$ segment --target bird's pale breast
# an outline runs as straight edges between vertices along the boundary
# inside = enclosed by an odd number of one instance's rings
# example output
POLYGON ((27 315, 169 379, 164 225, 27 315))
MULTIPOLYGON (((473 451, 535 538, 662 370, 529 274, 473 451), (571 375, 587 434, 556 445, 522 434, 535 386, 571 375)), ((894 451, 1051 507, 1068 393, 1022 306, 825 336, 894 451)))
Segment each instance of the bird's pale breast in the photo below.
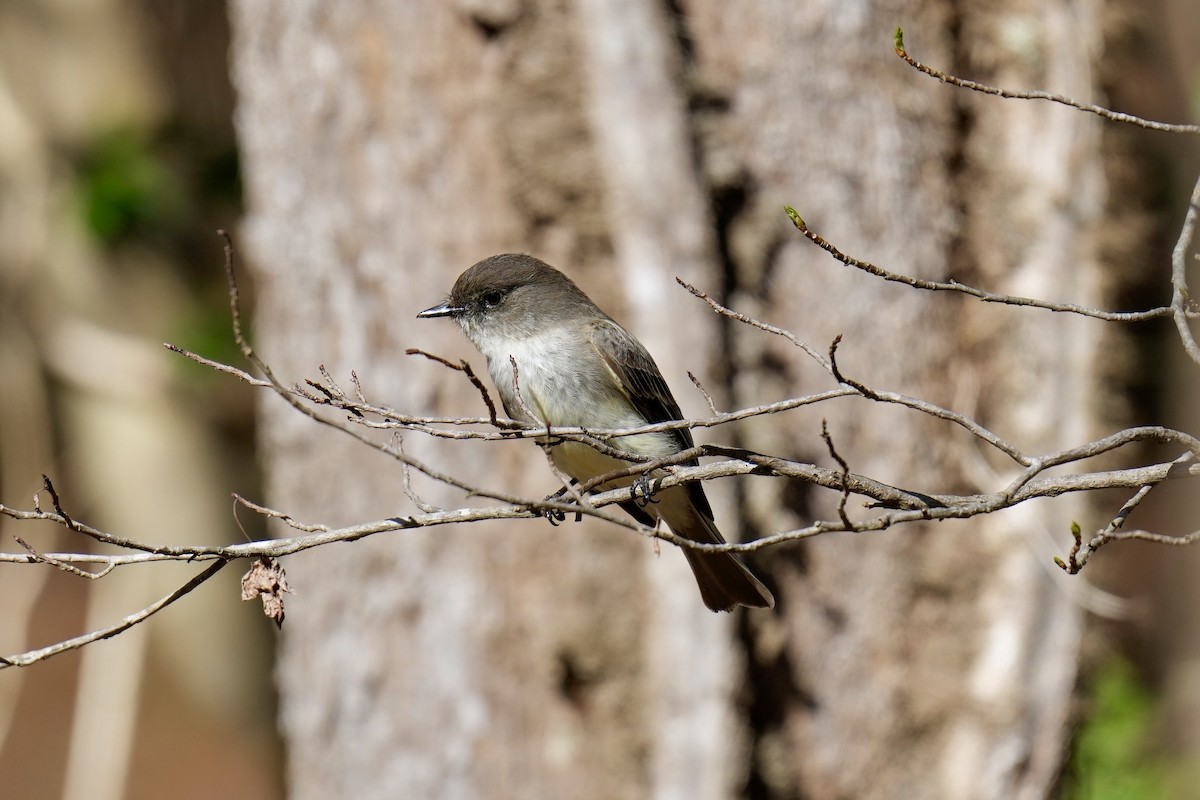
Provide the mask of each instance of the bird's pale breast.
MULTIPOLYGON (((643 425, 647 422, 623 394, 616 379, 588 340, 570 329, 554 329, 535 336, 490 343, 494 346, 485 352, 491 376, 510 415, 525 421, 564 427, 582 427, 595 430, 629 428, 643 425), (520 401, 514 390, 513 370, 509 355, 516 360, 518 370, 516 384, 520 391, 520 401), (532 419, 522 410, 527 407, 538 419, 532 419)), ((557 466, 572 477, 582 480, 613 470, 624 463, 580 443, 567 442, 551 451, 557 466)), ((610 443, 615 447, 656 459, 678 451, 678 445, 671 435, 662 432, 615 438, 610 443)))

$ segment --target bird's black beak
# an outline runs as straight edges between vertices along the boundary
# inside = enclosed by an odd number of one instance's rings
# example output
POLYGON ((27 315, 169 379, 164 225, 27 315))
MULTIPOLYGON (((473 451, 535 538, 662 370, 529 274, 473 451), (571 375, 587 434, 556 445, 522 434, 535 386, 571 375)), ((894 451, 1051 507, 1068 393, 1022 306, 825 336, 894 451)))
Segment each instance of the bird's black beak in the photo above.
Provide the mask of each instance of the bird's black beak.
POLYGON ((452 305, 448 302, 422 311, 415 316, 420 319, 424 319, 449 316, 455 316, 466 310, 462 307, 452 305))

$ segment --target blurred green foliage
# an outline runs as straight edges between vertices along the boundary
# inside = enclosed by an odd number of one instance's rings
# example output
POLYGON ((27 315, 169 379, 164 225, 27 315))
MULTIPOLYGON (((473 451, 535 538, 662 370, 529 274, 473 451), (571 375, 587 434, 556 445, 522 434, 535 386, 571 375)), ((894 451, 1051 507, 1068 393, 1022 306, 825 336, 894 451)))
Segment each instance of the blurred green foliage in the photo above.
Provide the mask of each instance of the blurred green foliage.
POLYGON ((1159 718, 1159 701, 1126 659, 1117 656, 1104 665, 1093 679, 1090 692, 1090 713, 1076 734, 1073 753, 1066 778, 1064 796, 1070 800, 1161 800, 1165 798, 1199 796, 1179 793, 1182 764, 1164 753, 1155 731, 1159 718))
POLYGON ((132 129, 120 129, 100 136, 79 160, 77 168, 79 198, 87 227, 101 242, 112 245, 152 233, 176 232, 188 216, 189 205, 181 182, 144 138, 132 129))
MULTIPOLYGON (((110 266, 119 270, 125 251, 153 250, 162 264, 184 280, 193 301, 191 308, 176 318, 172 329, 157 334, 188 349, 222 361, 237 360, 238 352, 232 337, 220 241, 215 230, 234 227, 242 212, 240 166, 231 127, 198 125, 177 114, 154 128, 122 127, 98 135, 81 151, 69 158, 74 168, 76 208, 87 230, 108 253, 110 266)), ((190 386, 213 384, 219 374, 184 359, 173 358, 190 386)), ((247 313, 254 302, 250 276, 240 270, 247 313)))
POLYGON ((232 130, 201 128, 177 116, 152 129, 118 128, 97 136, 84 151, 73 156, 78 204, 86 228, 110 251, 128 245, 153 248, 181 271, 185 279, 202 286, 215 279, 224 284, 220 261, 199 260, 196 255, 220 253, 220 245, 214 231, 219 227, 231 228, 242 213, 240 167, 232 130))

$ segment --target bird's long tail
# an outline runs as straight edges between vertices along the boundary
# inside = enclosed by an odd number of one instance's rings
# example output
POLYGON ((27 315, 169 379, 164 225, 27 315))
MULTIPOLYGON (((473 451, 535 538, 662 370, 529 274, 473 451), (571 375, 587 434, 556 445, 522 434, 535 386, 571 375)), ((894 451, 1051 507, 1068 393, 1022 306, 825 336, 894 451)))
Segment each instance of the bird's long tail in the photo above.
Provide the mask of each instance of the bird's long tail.
MULTIPOLYGON (((705 553, 684 548, 685 555, 697 581, 703 601, 707 607, 715 611, 730 611, 737 605, 755 608, 773 608, 775 604, 773 595, 749 569, 736 553, 705 553)), ((681 531, 675 531, 681 536, 691 539, 697 538, 681 531)), ((714 544, 722 541, 718 533, 714 544)))
MULTIPOLYGON (((738 605, 754 608, 773 608, 775 604, 773 595, 751 571, 737 554, 728 552, 712 553, 682 548, 696 579, 705 605, 715 611, 729 611, 738 605)), ((656 510, 673 532, 684 538, 703 543, 720 544, 725 542, 710 514, 707 501, 689 496, 690 492, 701 491, 699 484, 690 484, 686 487, 666 490, 656 510)))

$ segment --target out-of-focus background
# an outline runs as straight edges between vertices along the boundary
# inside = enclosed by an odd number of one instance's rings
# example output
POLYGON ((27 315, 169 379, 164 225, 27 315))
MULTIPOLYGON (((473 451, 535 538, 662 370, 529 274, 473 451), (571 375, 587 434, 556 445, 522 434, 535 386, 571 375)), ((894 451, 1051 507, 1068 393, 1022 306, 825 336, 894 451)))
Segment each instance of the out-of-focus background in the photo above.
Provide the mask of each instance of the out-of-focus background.
MULTIPOLYGON (((50 2, 0 4, 0 449, 0 494, 8 504, 29 508, 43 472, 51 476, 74 516, 145 541, 227 543, 240 535, 232 521, 230 491, 257 493, 253 399, 244 388, 170 355, 160 345, 166 340, 227 360, 234 354, 216 228, 236 228, 243 209, 233 121, 234 94, 229 77, 229 27, 224 4, 120 1, 50 2)), ((0 676, 0 795, 15 798, 280 797, 282 765, 270 671, 275 632, 237 601, 236 569, 168 611, 163 624, 135 628, 119 639, 0 676)), ((188 569, 126 568, 95 584, 55 570, 6 569, 0 581, 0 651, 17 652, 110 624, 187 580, 188 569)), ((12 526, 5 520, 3 550, 15 550, 14 533, 45 551, 91 546, 52 527, 12 526)))
MULTIPOLYGON (((312 520, 336 523, 400 512, 399 471, 385 460, 318 436, 242 386, 160 347, 166 341, 234 362, 217 227, 242 232, 241 247, 257 276, 266 356, 278 355, 287 380, 358 368, 373 401, 477 412, 450 376, 397 354, 407 345, 473 358, 452 328, 410 321, 448 289, 457 272, 499 249, 528 250, 565 269, 643 338, 661 361, 687 412, 703 413, 683 370, 695 369, 723 405, 749 405, 812 389, 821 376, 761 335, 720 326, 672 285, 676 274, 823 347, 835 332, 855 375, 974 413, 1036 452, 1043 434, 1070 438, 1150 422, 1196 431, 1197 368, 1181 356, 1168 326, 1029 329, 1038 364, 1010 362, 1024 327, 1045 318, 881 290, 798 241, 779 209, 784 201, 842 247, 894 269, 1060 299, 1131 308, 1164 303, 1167 257, 1200 159, 1193 139, 1122 129, 1063 110, 963 95, 914 74, 889 54, 896 23, 918 57, 982 80, 1104 98, 1116 108, 1173 122, 1200 117, 1200 13, 1189 0, 1156 3, 880 3, 858 12, 818 3, 459 0, 453 3, 10 2, 0 5, 0 502, 27 508, 44 472, 54 479, 68 512, 100 528, 163 544, 236 542, 230 491, 264 499, 312 520)), ((1071 518, 1099 524, 1122 498, 920 534, 894 532, 777 549, 759 562, 774 584, 781 607, 773 614, 711 617, 691 594, 683 566, 669 547, 658 559, 624 533, 493 527, 478 536, 442 530, 318 551, 287 562, 297 591, 285 628, 276 695, 275 629, 239 599, 235 568, 154 619, 113 640, 0 676, 0 796, 22 798, 397 797, 1185 797, 1200 781, 1200 552, 1132 544, 1102 552, 1080 579, 1054 575, 1049 563, 1071 518)), ((129 566, 95 583, 47 568, 0 565, 0 654, 19 652, 115 621, 186 580, 190 567, 129 566)), ((942 463, 947 490, 985 485, 1001 467, 985 460, 961 461, 942 430, 898 416, 874 430, 860 407, 830 418, 855 469, 898 481, 936 475, 901 462, 942 463)), ((774 483, 715 488, 718 516, 729 535, 775 531, 829 513, 829 498, 774 483)), ((762 423, 736 433, 736 443, 814 460, 825 458, 813 417, 762 423)), ((1137 524, 1180 534, 1200 527, 1194 488, 1166 487, 1140 513, 1137 524)), ((534 491, 551 479, 535 471, 537 453, 510 449, 486 462, 495 485, 534 491)), ((1 550, 19 534, 45 551, 89 546, 61 530, 0 520, 1 550)), ((476 451, 450 453, 422 441, 408 445, 435 462, 471 470, 476 451)))

